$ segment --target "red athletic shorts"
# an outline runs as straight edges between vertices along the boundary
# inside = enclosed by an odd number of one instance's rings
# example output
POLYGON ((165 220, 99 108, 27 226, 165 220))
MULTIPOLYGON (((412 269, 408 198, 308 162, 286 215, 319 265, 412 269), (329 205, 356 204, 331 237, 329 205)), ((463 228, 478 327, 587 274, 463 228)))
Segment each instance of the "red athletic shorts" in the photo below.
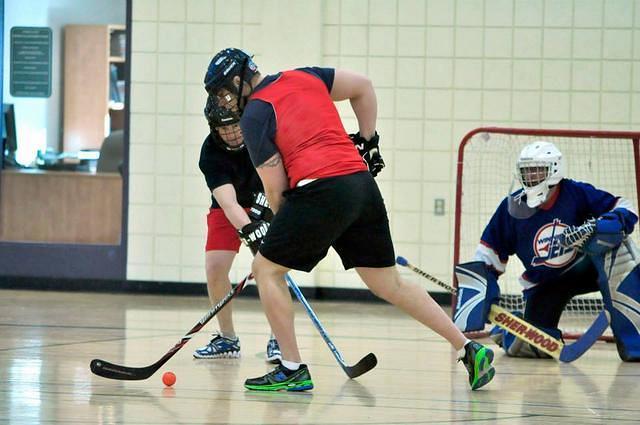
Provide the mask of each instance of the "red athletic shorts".
POLYGON ((220 250, 233 251, 238 252, 241 243, 238 236, 235 228, 229 221, 221 208, 211 208, 207 216, 207 224, 208 230, 205 251, 220 250))

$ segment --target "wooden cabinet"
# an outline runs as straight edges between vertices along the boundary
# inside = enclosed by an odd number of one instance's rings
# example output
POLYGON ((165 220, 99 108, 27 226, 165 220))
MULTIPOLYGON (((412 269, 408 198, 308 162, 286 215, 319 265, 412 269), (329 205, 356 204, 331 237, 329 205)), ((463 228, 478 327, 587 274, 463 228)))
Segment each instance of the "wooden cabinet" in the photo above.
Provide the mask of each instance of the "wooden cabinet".
POLYGON ((118 25, 69 25, 64 27, 64 72, 63 151, 77 151, 83 149, 99 149, 105 137, 113 127, 111 123, 113 116, 115 122, 123 122, 119 118, 123 115, 124 99, 125 27, 118 25))
POLYGON ((0 190, 0 241, 6 241, 97 244, 120 245, 122 220, 122 177, 117 173, 96 173, 46 171, 34 169, 10 169, 2 171, 0 190))

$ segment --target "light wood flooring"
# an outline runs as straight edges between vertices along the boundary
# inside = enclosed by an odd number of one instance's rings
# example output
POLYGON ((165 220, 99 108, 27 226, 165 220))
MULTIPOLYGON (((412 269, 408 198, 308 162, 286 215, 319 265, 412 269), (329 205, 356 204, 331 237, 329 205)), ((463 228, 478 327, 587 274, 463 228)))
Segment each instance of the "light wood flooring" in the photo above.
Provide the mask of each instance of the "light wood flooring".
POLYGON ((233 304, 236 329, 242 341, 242 359, 198 360, 191 357, 194 349, 205 344, 217 324, 215 319, 151 378, 143 381, 114 381, 92 375, 88 364, 94 357, 138 368, 155 362, 193 326, 209 308, 205 297, 188 297, 0 290, 0 423, 15 424, 436 424, 440 423, 533 424, 565 424, 640 423, 640 364, 622 364, 613 344, 599 343, 580 360, 568 365, 554 361, 509 359, 496 349, 496 379, 481 391, 470 392, 464 367, 455 361, 455 353, 444 341, 392 307, 382 304, 310 302, 347 363, 352 364, 371 351, 380 359, 376 368, 355 380, 348 380, 301 307, 297 305, 296 327, 303 358, 309 365, 316 388, 309 393, 257 393, 244 390, 244 378, 261 375, 270 368, 263 360, 269 331, 258 300, 242 297, 233 304), (178 376, 173 388, 165 388, 161 381, 162 373, 169 370, 178 376))

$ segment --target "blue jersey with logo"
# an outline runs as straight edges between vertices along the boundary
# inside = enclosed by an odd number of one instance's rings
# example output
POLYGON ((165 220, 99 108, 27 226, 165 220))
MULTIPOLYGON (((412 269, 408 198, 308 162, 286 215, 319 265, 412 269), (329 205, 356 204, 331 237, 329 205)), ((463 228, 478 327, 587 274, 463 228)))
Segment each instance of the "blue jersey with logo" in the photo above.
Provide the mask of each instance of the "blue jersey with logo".
POLYGON ((568 179, 563 179, 558 186, 559 191, 530 217, 525 219, 514 218, 508 211, 508 197, 502 201, 482 234, 481 245, 476 253, 476 259, 481 258, 496 270, 498 274, 502 273, 509 257, 515 253, 526 269, 520 281, 527 288, 554 278, 571 266, 578 256, 578 252, 572 248, 563 248, 559 242, 559 235, 569 226, 580 225, 590 218, 595 218, 615 208, 620 199, 589 184, 568 179))

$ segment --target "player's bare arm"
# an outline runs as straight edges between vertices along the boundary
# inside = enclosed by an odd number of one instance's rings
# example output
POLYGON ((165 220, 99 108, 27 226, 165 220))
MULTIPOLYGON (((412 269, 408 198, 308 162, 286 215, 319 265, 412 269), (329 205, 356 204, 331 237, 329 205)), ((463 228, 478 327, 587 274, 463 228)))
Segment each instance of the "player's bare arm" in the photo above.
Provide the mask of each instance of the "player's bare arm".
POLYGON ((334 101, 340 101, 349 99, 353 110, 357 118, 358 122, 360 135, 368 140, 375 135, 377 111, 377 100, 371 80, 365 76, 351 71, 336 69, 333 84, 331 91, 331 96, 334 101))
POLYGON ((266 161, 256 167, 257 173, 262 181, 269 204, 274 214, 278 211, 283 199, 283 192, 288 189, 288 178, 280 154, 276 153, 266 161))
POLYGON ((237 229, 239 229, 251 222, 245 210, 237 201, 236 191, 232 184, 225 184, 220 186, 219 186, 212 190, 212 194, 224 212, 225 215, 231 224, 237 229))

